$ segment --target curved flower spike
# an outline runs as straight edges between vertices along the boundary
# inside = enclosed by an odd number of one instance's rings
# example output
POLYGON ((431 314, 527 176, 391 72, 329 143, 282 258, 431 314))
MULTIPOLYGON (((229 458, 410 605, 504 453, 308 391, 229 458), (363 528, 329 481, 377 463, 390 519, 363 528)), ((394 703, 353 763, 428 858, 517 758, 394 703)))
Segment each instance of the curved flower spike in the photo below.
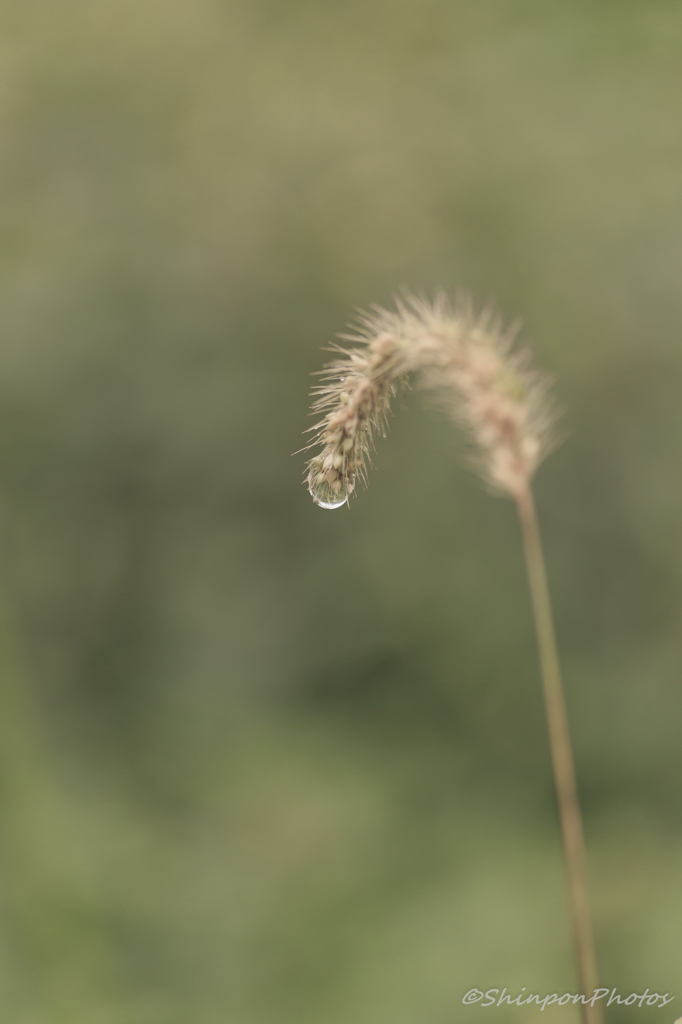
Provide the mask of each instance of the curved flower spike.
POLYGON ((412 297, 396 301, 396 311, 375 307, 370 314, 360 314, 355 334, 341 336, 354 347, 332 346, 339 355, 321 372, 323 383, 314 390, 313 413, 322 414, 310 446, 320 445, 321 449, 307 464, 307 483, 313 499, 324 508, 337 508, 346 502, 355 489, 358 478, 367 484, 366 470, 375 430, 384 428, 391 400, 401 379, 416 373, 424 386, 440 393, 453 416, 468 432, 475 466, 492 487, 517 499, 527 488, 538 465, 550 446, 550 429, 554 418, 547 402, 548 378, 530 367, 529 352, 513 349, 515 330, 504 331, 487 311, 477 315, 468 299, 459 299, 452 305, 442 293, 432 303, 412 297))

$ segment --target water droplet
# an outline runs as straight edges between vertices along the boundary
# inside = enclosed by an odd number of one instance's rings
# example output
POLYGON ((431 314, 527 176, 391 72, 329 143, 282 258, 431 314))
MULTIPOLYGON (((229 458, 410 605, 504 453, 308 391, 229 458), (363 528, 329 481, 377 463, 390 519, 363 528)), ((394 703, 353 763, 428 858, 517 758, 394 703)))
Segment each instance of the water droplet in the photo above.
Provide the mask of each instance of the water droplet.
POLYGON ((333 485, 329 483, 325 475, 319 473, 311 476, 309 480, 309 492, 315 503, 323 509, 336 509, 345 504, 354 487, 353 483, 337 480, 333 485))
POLYGON ((332 502, 328 502, 321 499, 313 495, 313 499, 318 506, 324 509, 334 509, 338 508, 342 506, 346 503, 346 498, 340 501, 336 500, 332 502))

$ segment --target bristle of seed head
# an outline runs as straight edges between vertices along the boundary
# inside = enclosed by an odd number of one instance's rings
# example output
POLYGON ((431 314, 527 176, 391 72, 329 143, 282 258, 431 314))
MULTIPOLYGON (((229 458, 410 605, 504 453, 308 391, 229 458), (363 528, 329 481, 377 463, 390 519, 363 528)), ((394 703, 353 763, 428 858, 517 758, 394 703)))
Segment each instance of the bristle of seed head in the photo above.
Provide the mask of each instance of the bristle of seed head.
POLYGON ((396 300, 395 311, 376 307, 369 313, 359 313, 355 333, 340 336, 353 347, 333 346, 338 355, 321 373, 322 383, 314 389, 313 413, 322 417, 311 430, 315 435, 309 447, 320 446, 320 450, 307 464, 307 483, 313 499, 323 507, 335 508, 346 502, 360 481, 367 483, 367 467, 375 430, 384 432, 390 404, 400 380, 411 374, 419 375, 422 385, 439 393, 453 416, 467 430, 477 469, 494 489, 518 499, 522 495, 549 446, 553 414, 547 401, 548 379, 530 365, 529 352, 513 348, 516 329, 504 331, 488 310, 476 315, 469 298, 460 298, 452 305, 441 292, 433 302, 409 296, 396 300))

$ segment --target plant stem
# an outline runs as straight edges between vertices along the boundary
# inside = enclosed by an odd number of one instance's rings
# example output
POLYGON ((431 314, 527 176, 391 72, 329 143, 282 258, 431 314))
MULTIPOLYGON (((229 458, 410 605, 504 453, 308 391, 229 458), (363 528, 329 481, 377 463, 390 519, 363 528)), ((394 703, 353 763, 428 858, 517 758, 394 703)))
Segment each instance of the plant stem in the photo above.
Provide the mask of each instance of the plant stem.
MULTIPOLYGON (((517 499, 538 645, 552 762, 567 876, 570 908, 580 989, 589 998, 598 986, 596 952, 591 920, 586 875, 584 834, 578 798, 573 756, 553 623, 553 618, 538 524, 532 492, 529 487, 517 499)), ((584 1024, 601 1024, 603 1019, 601 1006, 585 1004, 582 1008, 584 1024)))

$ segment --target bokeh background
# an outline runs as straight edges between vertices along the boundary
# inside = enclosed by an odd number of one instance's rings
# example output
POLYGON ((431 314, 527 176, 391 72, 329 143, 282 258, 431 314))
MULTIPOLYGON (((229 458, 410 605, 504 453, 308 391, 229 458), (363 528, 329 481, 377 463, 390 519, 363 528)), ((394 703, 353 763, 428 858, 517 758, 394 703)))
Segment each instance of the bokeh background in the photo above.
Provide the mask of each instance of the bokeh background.
POLYGON ((0 1020, 13 1024, 409 1024, 578 1022, 576 1010, 463 1007, 461 997, 472 986, 544 993, 577 991, 540 688, 515 512, 461 468, 453 428, 415 392, 407 395, 377 453, 370 488, 337 513, 315 508, 301 484, 310 376, 357 306, 389 302, 399 288, 465 290, 522 324, 539 363, 555 375, 565 440, 536 479, 583 800, 603 985, 677 995, 666 1009, 610 1007, 608 1022, 673 1021, 682 1006, 682 640, 682 8, 667 0, 6 0, 0 6, 0 701, 0 1020))

